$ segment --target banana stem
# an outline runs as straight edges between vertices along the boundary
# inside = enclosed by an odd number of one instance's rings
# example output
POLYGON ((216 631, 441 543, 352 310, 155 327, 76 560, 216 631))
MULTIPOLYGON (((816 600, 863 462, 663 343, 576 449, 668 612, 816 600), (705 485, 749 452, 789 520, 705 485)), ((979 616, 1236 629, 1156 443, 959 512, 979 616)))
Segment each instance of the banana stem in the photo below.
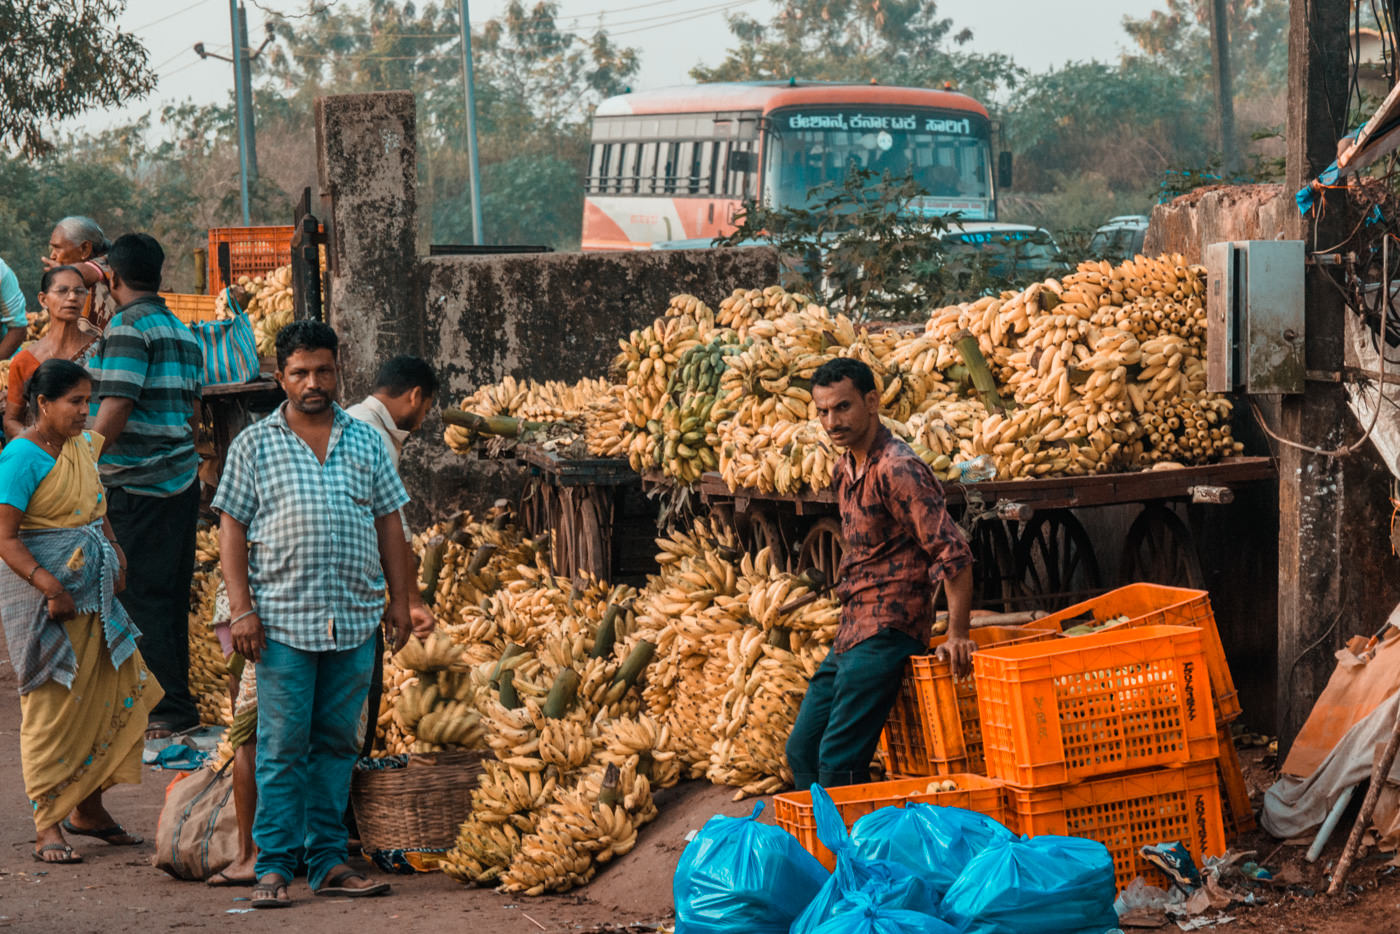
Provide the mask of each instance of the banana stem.
POLYGON ((484 543, 477 549, 467 567, 467 575, 479 574, 488 562, 493 553, 497 550, 497 546, 492 543, 484 543))
POLYGON ((596 632, 594 645, 589 658, 601 658, 611 654, 615 645, 616 637, 616 620, 622 609, 615 604, 609 604, 596 632))
POLYGON ((656 648, 653 643, 643 640, 637 644, 620 667, 614 679, 612 684, 625 683, 630 688, 653 658, 656 648))
POLYGON ((973 384, 982 400, 985 407, 990 411, 1004 411, 1007 407, 999 395, 994 378, 978 344, 976 337, 964 329, 954 336, 954 343, 971 375, 973 384))
POLYGON ((502 705, 508 709, 518 709, 522 704, 513 683, 515 673, 514 669, 508 669, 501 674, 499 684, 499 698, 502 705))
POLYGON ((503 678, 503 672, 510 670, 505 667, 509 660, 528 651, 525 647, 511 642, 504 649, 488 680, 491 685, 499 685, 503 678))
POLYGON ((439 535, 430 540, 425 547, 421 570, 423 587, 420 593, 425 604, 431 608, 434 604, 437 586, 441 572, 446 544, 443 536, 439 535))
POLYGON ((579 675, 574 669, 566 667, 559 672, 551 688, 542 711, 545 717, 552 719, 561 719, 575 700, 581 680, 579 675))
POLYGON ((517 437, 529 432, 543 431, 549 427, 547 423, 537 422, 503 415, 485 416, 458 409, 447 409, 442 412, 441 418, 446 424, 458 426, 479 434, 487 434, 510 438, 517 437))
POLYGON ((623 796, 620 789, 620 769, 615 765, 610 764, 605 771, 598 798, 598 803, 612 807, 623 803, 623 796))

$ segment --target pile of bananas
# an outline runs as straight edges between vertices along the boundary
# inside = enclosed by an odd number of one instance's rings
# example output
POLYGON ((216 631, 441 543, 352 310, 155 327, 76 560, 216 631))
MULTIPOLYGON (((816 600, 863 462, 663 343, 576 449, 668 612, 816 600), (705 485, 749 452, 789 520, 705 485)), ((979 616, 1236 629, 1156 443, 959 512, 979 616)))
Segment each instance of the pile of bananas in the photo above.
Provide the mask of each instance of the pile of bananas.
POLYGON ((188 625, 189 671, 189 689, 195 700, 202 724, 231 725, 232 713, 229 692, 227 663, 212 627, 216 595, 223 578, 219 566, 218 537, 216 527, 203 527, 196 532, 196 568, 191 584, 188 625))
POLYGON ((623 393, 624 413, 631 430, 626 454, 634 470, 663 469, 678 477, 682 468, 665 457, 668 446, 674 457, 681 435, 677 404, 671 393, 677 388, 671 376, 680 366, 683 357, 694 363, 697 358, 686 355, 710 343, 716 330, 714 312, 692 295, 678 295, 672 299, 665 313, 650 326, 632 331, 628 338, 619 341, 620 352, 613 364, 613 372, 622 374, 625 388, 623 393), (667 406, 673 409, 668 418, 667 406))
MULTIPOLYGON (((274 356, 276 336, 281 329, 292 322, 295 316, 292 285, 291 265, 283 265, 261 276, 238 276, 236 284, 244 295, 244 309, 252 323, 259 356, 274 356)), ((222 319, 232 317, 233 311, 229 306, 226 291, 220 291, 215 300, 216 316, 222 319)))
POLYGON ((691 531, 658 539, 660 570, 637 599, 638 625, 653 633, 658 651, 643 693, 647 714, 667 730, 686 774, 739 788, 736 797, 776 792, 791 782, 783 746, 795 720, 807 682, 825 656, 839 622, 839 606, 832 597, 815 593, 812 580, 775 569, 767 548, 754 556, 742 552, 730 533, 698 519, 691 531))

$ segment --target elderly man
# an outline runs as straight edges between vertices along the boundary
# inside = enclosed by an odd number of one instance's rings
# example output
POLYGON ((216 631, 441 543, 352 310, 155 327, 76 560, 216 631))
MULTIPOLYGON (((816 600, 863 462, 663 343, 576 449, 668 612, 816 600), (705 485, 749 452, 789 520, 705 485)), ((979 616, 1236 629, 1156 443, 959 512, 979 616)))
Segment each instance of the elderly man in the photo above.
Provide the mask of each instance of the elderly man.
POLYGON ((318 895, 357 897, 386 894, 390 888, 344 865, 348 839, 344 817, 375 652, 374 631, 383 619, 396 650, 411 633, 409 557, 398 511, 408 500, 385 445, 372 427, 347 415, 334 401, 338 383, 338 337, 327 324, 300 320, 285 327, 277 337, 277 378, 288 398, 277 411, 243 431, 231 445, 213 508, 221 514, 220 553, 228 593, 233 649, 258 666, 257 800, 252 832, 258 851, 252 907, 279 908, 291 904, 287 889, 303 853, 310 887, 318 895))
POLYGON ((926 464, 879 422, 879 397, 871 369, 856 359, 838 358, 822 365, 813 376, 812 395, 821 423, 833 442, 848 449, 835 466, 834 484, 846 547, 837 592, 842 602, 841 622, 831 651, 812 678, 785 750, 797 789, 868 782, 871 757, 900 686, 903 669, 908 657, 927 652, 933 615, 932 596, 939 580, 946 584, 950 634, 938 653, 950 661, 957 676, 969 673, 973 645, 968 635, 972 588, 971 554, 965 539, 946 511, 942 488, 926 464))

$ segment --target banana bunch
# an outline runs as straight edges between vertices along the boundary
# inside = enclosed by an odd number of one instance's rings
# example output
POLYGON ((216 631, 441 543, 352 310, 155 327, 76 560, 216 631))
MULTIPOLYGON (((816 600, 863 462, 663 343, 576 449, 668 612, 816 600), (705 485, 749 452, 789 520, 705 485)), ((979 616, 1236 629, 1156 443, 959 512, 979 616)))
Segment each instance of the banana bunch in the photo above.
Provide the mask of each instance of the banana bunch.
POLYGON ((627 420, 636 430, 629 441, 628 458, 635 470, 659 469, 662 465, 649 422, 659 426, 668 404, 674 404, 668 391, 671 373, 689 351, 709 342, 715 328, 713 312, 692 296, 676 296, 665 314, 650 325, 631 332, 627 339, 619 341, 620 350, 612 368, 624 381, 624 409, 627 420))
POLYGON ((590 881, 599 866, 635 847, 638 826, 656 817, 648 779, 636 771, 634 759, 625 766, 608 765, 601 775, 589 776, 573 788, 558 795, 544 813, 535 831, 522 841, 518 855, 500 879, 502 892, 539 895, 549 891, 564 891, 590 881))
POLYGON ((461 883, 486 885, 495 883, 520 850, 523 838, 520 830, 513 823, 484 820, 474 815, 461 825, 455 845, 442 859, 439 865, 447 876, 461 883))
POLYGON ((715 426, 724 413, 716 407, 717 392, 729 358, 743 350, 730 330, 716 331, 709 342, 694 346, 683 354, 669 377, 666 390, 670 400, 663 406, 660 419, 649 419, 646 424, 647 436, 652 443, 651 461, 660 465, 662 473, 687 485, 694 483, 704 471, 716 469, 719 461, 714 451, 719 442, 715 426))
MULTIPOLYGON (((604 379, 584 379, 572 384, 552 380, 541 383, 531 380, 519 380, 508 376, 500 382, 484 386, 462 400, 457 409, 490 419, 501 417, 551 424, 559 423, 565 427, 580 425, 585 421, 585 414, 595 401, 607 395, 612 389, 604 379)), ((444 432, 444 440, 454 452, 466 454, 474 445, 478 437, 473 431, 460 425, 448 425, 444 432)))
MULTIPOLYGON (((275 342, 278 332, 295 319, 291 267, 288 263, 266 274, 254 276, 243 275, 237 278, 236 285, 243 294, 243 308, 252 324, 259 356, 272 356, 275 352, 275 342)), ((229 306, 227 290, 221 290, 215 297, 216 318, 225 319, 233 317, 233 309, 229 306)))
POLYGON ((396 682, 393 703, 380 705, 392 709, 392 715, 403 736, 415 737, 412 749, 416 752, 434 752, 446 749, 472 749, 481 747, 485 732, 482 717, 475 705, 477 690, 472 674, 467 668, 463 650, 443 633, 434 631, 425 641, 414 635, 393 659, 400 668, 413 672, 412 678, 396 682))
POLYGON ((757 322, 799 311, 811 302, 805 295, 788 293, 780 286, 772 285, 762 289, 737 289, 720 304, 717 321, 720 326, 734 330, 741 338, 747 337, 749 328, 757 322))
POLYGON ((680 762, 672 746, 669 728, 649 716, 641 715, 610 720, 600 725, 598 760, 604 764, 624 768, 634 759, 636 771, 647 779, 653 787, 671 787, 680 780, 680 762))
POLYGON ((624 400, 624 386, 614 385, 609 387, 607 392, 590 401, 584 412, 585 438, 590 453, 597 457, 626 458, 631 435, 637 430, 628 422, 624 400))
POLYGON ((227 725, 232 723, 231 700, 229 694, 227 661, 212 627, 215 610, 215 600, 222 578, 218 565, 201 562, 203 566, 192 576, 188 626, 189 688, 198 708, 202 724, 227 725))
POLYGON ((27 312, 28 325, 26 333, 25 342, 31 342, 37 340, 46 334, 50 324, 50 316, 46 309, 41 308, 38 312, 27 312))
POLYGON ((196 533, 196 539, 195 560, 197 565, 202 566, 212 565, 220 562, 218 527, 214 525, 200 527, 196 533))
POLYGON ((462 667, 463 661, 461 649, 442 633, 434 631, 425 640, 416 635, 411 636, 395 656, 395 661, 402 667, 421 673, 446 671, 454 667, 462 667))

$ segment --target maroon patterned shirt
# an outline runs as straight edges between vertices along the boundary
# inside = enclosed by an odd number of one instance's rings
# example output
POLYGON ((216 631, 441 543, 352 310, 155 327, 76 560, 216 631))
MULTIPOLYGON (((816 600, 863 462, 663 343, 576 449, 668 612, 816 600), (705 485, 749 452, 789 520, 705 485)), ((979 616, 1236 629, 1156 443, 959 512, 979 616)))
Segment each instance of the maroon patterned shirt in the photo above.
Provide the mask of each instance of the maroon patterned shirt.
POLYGON ((965 537, 947 513, 943 489, 929 468, 909 446, 881 425, 871 446, 862 476, 856 477, 854 458, 848 451, 836 465, 834 482, 845 544, 837 593, 842 603, 841 621, 833 648, 841 653, 888 628, 903 632, 927 644, 933 617, 931 601, 936 582, 954 576, 973 561, 965 537))

